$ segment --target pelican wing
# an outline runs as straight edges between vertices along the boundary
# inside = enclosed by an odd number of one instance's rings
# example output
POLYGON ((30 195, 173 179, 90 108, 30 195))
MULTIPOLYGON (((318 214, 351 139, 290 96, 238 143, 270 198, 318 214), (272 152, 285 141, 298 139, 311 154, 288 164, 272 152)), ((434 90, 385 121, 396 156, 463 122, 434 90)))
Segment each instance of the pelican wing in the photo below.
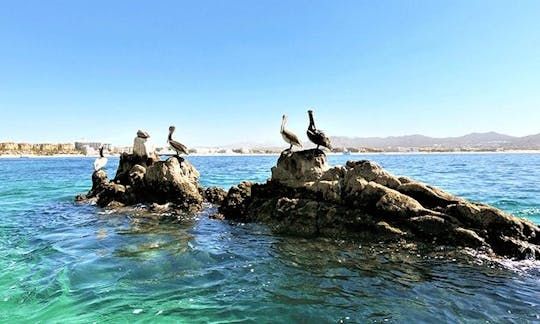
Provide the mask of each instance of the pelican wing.
POLYGON ((302 144, 301 144, 299 139, 295 134, 288 130, 285 129, 281 132, 284 139, 287 143, 301 147, 302 147, 302 144))
POLYGON ((169 140, 169 143, 176 151, 180 153, 189 154, 186 146, 174 140, 169 140))

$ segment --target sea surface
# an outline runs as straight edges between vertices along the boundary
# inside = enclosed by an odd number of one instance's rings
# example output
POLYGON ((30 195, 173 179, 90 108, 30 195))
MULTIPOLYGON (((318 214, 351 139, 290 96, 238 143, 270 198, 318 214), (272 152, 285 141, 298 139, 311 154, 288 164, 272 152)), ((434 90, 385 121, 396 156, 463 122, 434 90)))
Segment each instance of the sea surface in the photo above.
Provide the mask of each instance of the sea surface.
MULTIPOLYGON (((401 250, 375 243, 303 238, 277 235, 261 224, 241 224, 209 219, 211 208, 198 215, 166 218, 126 211, 105 210, 93 205, 75 203, 73 197, 90 189, 93 158, 18 158, 0 160, 0 307, 0 323, 108 323, 160 322, 169 323, 275 323, 464 322, 503 322, 526 323, 540 322, 540 265, 533 261, 495 261, 463 252, 434 254, 420 249, 401 250)), ((412 177, 471 200, 487 203, 540 224, 540 154, 404 154, 400 155, 333 155, 328 157, 332 165, 344 164, 349 159, 369 159, 377 162, 394 174, 412 177)), ((227 188, 243 180, 266 181, 278 156, 194 156, 188 158, 200 171, 202 184, 227 188)), ((119 158, 110 158, 106 170, 111 178, 115 173, 119 158)))

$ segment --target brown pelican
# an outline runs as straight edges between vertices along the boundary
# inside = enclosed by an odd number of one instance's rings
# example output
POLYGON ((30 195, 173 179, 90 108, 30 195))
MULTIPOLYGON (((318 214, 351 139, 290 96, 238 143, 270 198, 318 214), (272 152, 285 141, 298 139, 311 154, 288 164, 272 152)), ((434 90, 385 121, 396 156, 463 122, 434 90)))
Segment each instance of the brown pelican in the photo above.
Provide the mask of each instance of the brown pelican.
POLYGON ((176 151, 177 155, 178 155, 181 153, 185 154, 189 154, 186 146, 172 139, 172 135, 175 130, 175 126, 170 126, 169 129, 169 133, 167 142, 169 143, 172 148, 176 151))
POLYGON ((307 132, 307 135, 310 141, 317 145, 317 149, 321 146, 326 147, 331 150, 332 148, 329 138, 325 135, 323 131, 321 130, 316 129, 313 116, 313 111, 308 109, 308 113, 310 121, 307 132))
POLYGON ((150 137, 149 133, 145 132, 147 131, 138 130, 137 133, 137 137, 141 138, 146 139, 150 137))
POLYGON ((93 166, 94 166, 94 170, 97 171, 102 168, 107 164, 107 158, 104 157, 103 152, 104 147, 102 145, 99 149, 99 151, 100 157, 95 160, 93 166))
POLYGON ((290 144, 290 148, 287 150, 292 150, 293 145, 300 147, 302 147, 302 145, 299 140, 297 136, 289 130, 285 129, 285 125, 287 121, 287 117, 288 116, 284 115, 282 117, 282 121, 281 128, 280 132, 284 140, 289 144, 290 144))

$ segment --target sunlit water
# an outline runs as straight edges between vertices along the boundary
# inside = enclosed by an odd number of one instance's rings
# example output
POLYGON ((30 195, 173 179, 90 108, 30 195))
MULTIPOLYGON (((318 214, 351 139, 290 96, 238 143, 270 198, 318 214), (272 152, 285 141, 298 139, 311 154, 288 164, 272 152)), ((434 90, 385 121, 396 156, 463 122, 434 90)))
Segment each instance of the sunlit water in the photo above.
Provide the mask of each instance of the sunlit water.
MULTIPOLYGON (((113 212, 90 205, 73 203, 74 194, 88 192, 93 158, 45 158, 40 159, 0 159, 0 269, 0 322, 116 322, 303 322, 307 323, 364 322, 536 322, 540 321, 540 272, 538 264, 530 261, 493 263, 487 260, 448 254, 437 255, 413 249, 403 251, 382 245, 324 239, 307 239, 274 235, 262 224, 233 224, 208 218, 211 209, 195 216, 166 220, 133 212, 113 212)), ((331 165, 343 164, 347 159, 372 159, 396 175, 405 175, 440 187, 454 194, 473 200, 487 203, 540 224, 540 154, 483 154, 478 155, 391 155, 329 156, 331 165)), ((235 156, 231 157, 189 157, 200 172, 202 184, 227 188, 243 180, 266 181, 278 156, 235 156)), ((118 160, 110 157, 107 169, 109 176, 114 176, 118 160)))

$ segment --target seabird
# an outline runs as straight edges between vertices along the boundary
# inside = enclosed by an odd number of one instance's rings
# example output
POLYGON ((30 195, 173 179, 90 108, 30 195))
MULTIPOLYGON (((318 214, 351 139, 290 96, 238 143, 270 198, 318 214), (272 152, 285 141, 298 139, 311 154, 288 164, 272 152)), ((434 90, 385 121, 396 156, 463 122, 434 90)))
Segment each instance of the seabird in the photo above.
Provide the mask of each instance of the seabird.
POLYGON ((141 138, 146 139, 150 137, 149 133, 145 132, 147 131, 138 130, 137 133, 137 137, 141 138))
POLYGON ((169 133, 167 142, 169 143, 172 148, 176 151, 177 155, 178 155, 181 153, 188 155, 187 147, 184 145, 172 139, 172 135, 175 130, 175 126, 170 126, 169 129, 169 133))
POLYGON ((313 116, 313 111, 308 109, 308 113, 310 121, 307 132, 307 135, 310 141, 317 145, 317 149, 319 149, 319 145, 320 146, 326 147, 331 150, 332 148, 329 138, 325 135, 323 131, 321 130, 316 129, 313 116))
POLYGON ((290 144, 290 148, 287 150, 292 150, 293 145, 300 147, 302 147, 302 145, 299 140, 297 136, 289 130, 285 129, 285 125, 287 121, 287 117, 288 116, 284 115, 282 117, 282 121, 281 128, 280 132, 284 140, 289 144, 290 144))
POLYGON ((107 164, 107 158, 104 157, 103 152, 104 147, 102 145, 99 149, 99 151, 100 157, 95 160, 93 166, 94 166, 94 170, 97 171, 102 168, 107 164))

